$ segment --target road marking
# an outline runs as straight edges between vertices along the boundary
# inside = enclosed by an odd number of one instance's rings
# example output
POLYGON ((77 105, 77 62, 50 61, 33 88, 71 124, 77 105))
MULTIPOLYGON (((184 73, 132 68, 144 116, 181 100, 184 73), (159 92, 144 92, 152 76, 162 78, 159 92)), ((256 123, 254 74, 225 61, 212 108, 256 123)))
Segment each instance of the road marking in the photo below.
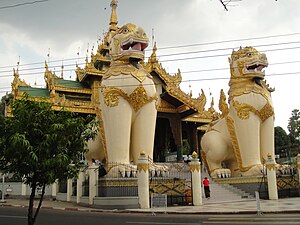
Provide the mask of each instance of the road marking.
POLYGON ((208 220, 275 220, 273 219, 278 220, 285 220, 285 222, 288 218, 290 220, 296 219, 300 219, 300 217, 283 217, 279 218, 275 217, 210 217, 212 218, 208 218, 208 220))
POLYGON ((0 215, 0 218, 16 218, 25 219, 28 217, 20 216, 14 216, 4 215, 0 215))
MULTIPOLYGON (((157 224, 162 225, 182 225, 183 223, 181 222, 182 223, 163 222, 146 222, 140 221, 142 222, 131 221, 133 222, 129 221, 126 221, 126 224, 149 224, 153 225, 157 224)), ((200 223, 184 223, 184 224, 185 225, 200 225, 200 223)))
MULTIPOLYGON (((272 225, 277 224, 282 225, 282 222, 278 222, 272 221, 269 222, 265 221, 248 222, 244 221, 203 221, 202 224, 249 224, 253 225, 258 224, 270 224, 272 225)), ((285 225, 288 224, 297 224, 299 225, 300 223, 298 222, 284 222, 285 225)))

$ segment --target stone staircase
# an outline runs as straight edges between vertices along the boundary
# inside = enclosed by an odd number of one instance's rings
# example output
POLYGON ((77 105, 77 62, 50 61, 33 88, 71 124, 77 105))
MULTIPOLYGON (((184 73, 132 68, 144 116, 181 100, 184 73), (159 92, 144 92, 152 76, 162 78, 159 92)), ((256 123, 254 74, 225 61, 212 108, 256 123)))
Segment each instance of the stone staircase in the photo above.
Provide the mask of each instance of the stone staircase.
POLYGON ((211 179, 207 173, 202 173, 202 180, 204 177, 208 177, 210 182, 210 186, 211 196, 209 199, 206 199, 204 193, 204 189, 202 193, 203 199, 203 204, 210 204, 223 202, 244 201, 255 200, 255 197, 248 193, 244 192, 244 191, 233 186, 228 184, 219 184, 215 182, 211 179))

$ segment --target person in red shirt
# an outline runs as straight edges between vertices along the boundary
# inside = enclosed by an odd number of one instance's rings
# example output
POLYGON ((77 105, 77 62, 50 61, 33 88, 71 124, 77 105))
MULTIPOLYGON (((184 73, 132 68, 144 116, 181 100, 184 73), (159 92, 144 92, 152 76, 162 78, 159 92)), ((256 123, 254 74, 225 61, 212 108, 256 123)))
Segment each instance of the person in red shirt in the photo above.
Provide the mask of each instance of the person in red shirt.
POLYGON ((203 181, 204 190, 205 196, 206 198, 210 198, 210 193, 209 180, 206 176, 203 181))

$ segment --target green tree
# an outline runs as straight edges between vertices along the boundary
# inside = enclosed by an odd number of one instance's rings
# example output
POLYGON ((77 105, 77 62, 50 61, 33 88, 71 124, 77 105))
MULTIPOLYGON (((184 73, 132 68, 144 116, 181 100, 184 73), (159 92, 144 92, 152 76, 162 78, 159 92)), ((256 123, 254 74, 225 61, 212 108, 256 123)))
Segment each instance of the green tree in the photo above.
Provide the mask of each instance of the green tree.
POLYGON ((0 169, 5 172, 13 173, 23 179, 25 183, 29 185, 31 189, 28 211, 28 225, 34 225, 42 203, 46 186, 54 183, 56 179, 61 180, 68 178, 73 178, 77 176, 79 171, 83 165, 80 162, 80 155, 86 151, 86 143, 89 139, 94 138, 97 132, 95 121, 92 117, 81 117, 73 113, 65 111, 52 111, 50 103, 30 101, 26 98, 14 101, 11 105, 13 117, 9 118, 1 118, 0 123, 0 169), (33 211, 34 199, 38 187, 42 189, 37 209, 33 211))
POLYGON ((278 126, 276 127, 275 128, 275 137, 274 135, 275 141, 275 154, 279 155, 282 157, 287 155, 290 149, 290 141, 289 137, 286 132, 282 127, 278 126))
POLYGON ((294 109, 292 112, 290 119, 289 117, 288 128, 289 132, 289 136, 291 143, 291 149, 292 155, 297 155, 295 154, 299 153, 300 139, 300 112, 298 109, 294 109))

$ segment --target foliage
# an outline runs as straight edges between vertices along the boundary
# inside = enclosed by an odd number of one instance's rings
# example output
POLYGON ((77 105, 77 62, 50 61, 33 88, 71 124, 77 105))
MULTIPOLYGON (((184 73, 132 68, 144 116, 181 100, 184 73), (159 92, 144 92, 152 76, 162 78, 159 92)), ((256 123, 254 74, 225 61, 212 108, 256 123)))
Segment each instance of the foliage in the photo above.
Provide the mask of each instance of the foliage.
POLYGON ((282 157, 286 156, 288 153, 290 149, 290 141, 289 137, 286 132, 282 127, 278 126, 276 127, 275 128, 275 154, 279 155, 282 157))
POLYGON ((91 117, 81 117, 73 113, 65 111, 54 112, 51 108, 51 104, 44 102, 29 101, 27 97, 21 100, 17 100, 11 104, 13 117, 0 119, 0 124, 1 128, 0 133, 0 169, 5 172, 13 173, 19 177, 23 178, 24 182, 31 187, 31 193, 28 212, 28 224, 34 224, 37 215, 42 202, 46 185, 50 185, 57 180, 76 177, 82 165, 80 162, 80 156, 85 150, 86 142, 90 139, 95 137, 97 131, 95 122, 91 117), (36 188, 42 188, 42 193, 39 206, 33 217, 33 204, 36 188))
POLYGON ((300 112, 298 109, 294 109, 290 118, 288 124, 289 136, 291 143, 291 150, 293 153, 291 154, 296 155, 298 152, 299 154, 300 138, 300 112))
POLYGON ((288 125, 289 135, 291 137, 291 141, 294 143, 295 142, 299 142, 300 132, 300 111, 298 109, 294 109, 290 118, 289 119, 288 125))
POLYGON ((182 142, 183 140, 182 153, 183 155, 187 155, 190 154, 190 148, 191 150, 190 145, 187 139, 183 139, 182 142))

